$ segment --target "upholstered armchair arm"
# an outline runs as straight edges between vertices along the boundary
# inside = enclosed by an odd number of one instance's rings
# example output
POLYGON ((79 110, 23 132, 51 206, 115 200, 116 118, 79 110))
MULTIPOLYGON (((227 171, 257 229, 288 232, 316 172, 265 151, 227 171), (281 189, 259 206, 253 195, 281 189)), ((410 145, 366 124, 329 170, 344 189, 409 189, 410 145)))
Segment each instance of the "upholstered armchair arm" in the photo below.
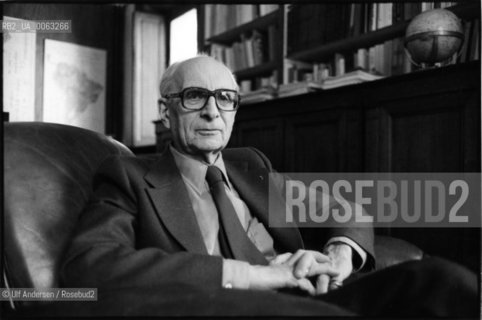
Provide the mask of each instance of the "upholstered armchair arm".
POLYGON ((387 236, 376 235, 375 240, 376 269, 381 269, 407 261, 412 260, 419 260, 423 258, 424 254, 422 250, 416 246, 404 240, 387 236))

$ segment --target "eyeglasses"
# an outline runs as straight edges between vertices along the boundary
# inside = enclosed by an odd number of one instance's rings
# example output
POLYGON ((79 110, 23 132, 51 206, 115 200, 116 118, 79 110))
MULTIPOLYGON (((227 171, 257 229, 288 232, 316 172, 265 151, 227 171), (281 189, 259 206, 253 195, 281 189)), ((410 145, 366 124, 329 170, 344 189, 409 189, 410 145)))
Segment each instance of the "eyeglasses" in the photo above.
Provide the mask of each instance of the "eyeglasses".
POLYGON ((182 106, 186 109, 195 111, 203 109, 206 105, 208 100, 211 96, 214 96, 217 108, 223 111, 235 111, 238 109, 240 101, 240 97, 237 91, 226 89, 219 89, 211 91, 204 88, 190 87, 182 90, 181 92, 165 95, 166 99, 177 97, 181 99, 182 106))

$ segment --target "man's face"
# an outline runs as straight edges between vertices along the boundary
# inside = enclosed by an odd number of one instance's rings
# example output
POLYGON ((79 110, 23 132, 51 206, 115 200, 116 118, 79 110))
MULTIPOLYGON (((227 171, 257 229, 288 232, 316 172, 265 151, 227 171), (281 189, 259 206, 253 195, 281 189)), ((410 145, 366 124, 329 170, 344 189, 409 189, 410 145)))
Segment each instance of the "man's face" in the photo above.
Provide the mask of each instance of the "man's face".
MULTIPOLYGON (((169 125, 173 136, 173 145, 178 151, 201 159, 208 162, 212 162, 220 151, 227 145, 231 134, 236 112, 231 112, 221 111, 217 108, 214 96, 209 98, 205 106, 202 110, 193 111, 182 108, 181 98, 172 98, 168 101, 164 124, 169 125)), ((172 88, 171 93, 181 92, 183 89, 191 87, 198 87, 210 90, 223 89, 227 89, 236 90, 236 85, 229 70, 221 64, 210 58, 204 57, 200 57, 186 62, 180 66, 175 75, 175 84, 172 88)))

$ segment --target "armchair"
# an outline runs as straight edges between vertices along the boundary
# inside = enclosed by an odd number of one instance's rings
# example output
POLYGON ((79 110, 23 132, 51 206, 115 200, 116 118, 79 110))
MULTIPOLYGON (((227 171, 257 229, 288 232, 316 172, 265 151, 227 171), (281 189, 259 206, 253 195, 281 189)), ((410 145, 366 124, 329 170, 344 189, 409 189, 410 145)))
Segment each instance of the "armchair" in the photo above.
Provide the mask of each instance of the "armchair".
MULTIPOLYGON (((124 145, 105 136, 85 129, 65 125, 31 122, 29 123, 4 123, 4 226, 3 279, 7 288, 52 288, 59 287, 58 273, 62 254, 68 245, 77 217, 91 195, 91 180, 96 169, 107 156, 114 154, 132 154, 124 145)), ((421 259, 423 255, 421 250, 403 240, 378 236, 376 239, 377 267, 384 267, 411 259, 421 259)), ((13 313, 29 309, 32 303, 10 301, 6 307, 13 313)))
MULTIPOLYGON (((77 217, 89 198, 91 191, 91 179, 100 162, 111 154, 132 154, 127 147, 103 135, 87 130, 70 126, 35 122, 33 123, 8 123, 4 124, 4 235, 4 278, 8 287, 15 288, 46 288, 59 286, 58 271, 62 254, 66 248, 77 217)), ((12 303, 12 307, 19 307, 12 303)))

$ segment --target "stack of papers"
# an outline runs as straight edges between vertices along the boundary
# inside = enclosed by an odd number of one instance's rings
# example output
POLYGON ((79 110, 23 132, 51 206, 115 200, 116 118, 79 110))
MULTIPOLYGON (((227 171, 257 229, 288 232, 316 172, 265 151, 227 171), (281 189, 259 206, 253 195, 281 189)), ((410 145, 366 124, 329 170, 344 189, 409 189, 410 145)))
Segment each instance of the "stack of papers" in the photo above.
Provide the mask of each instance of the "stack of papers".
POLYGON ((283 84, 278 87, 277 92, 271 87, 266 87, 258 90, 242 93, 241 94, 241 101, 242 105, 256 103, 272 99, 276 97, 282 98, 283 97, 298 95, 321 90, 326 90, 349 85, 357 84, 369 81, 378 80, 384 78, 383 76, 373 74, 360 70, 356 70, 336 77, 328 77, 321 82, 305 81, 283 84))
POLYGON ((241 104, 243 105, 256 103, 264 101, 273 99, 274 97, 274 93, 273 88, 262 88, 257 90, 248 92, 242 92, 240 93, 241 99, 241 104))
POLYGON ((383 76, 376 75, 360 70, 355 71, 351 72, 335 77, 330 77, 324 80, 322 84, 322 89, 330 89, 343 86, 350 85, 376 80, 383 78, 383 76))
POLYGON ((278 97, 284 97, 302 94, 319 90, 323 89, 321 83, 311 82, 303 81, 305 82, 298 82, 280 85, 278 89, 278 97))

